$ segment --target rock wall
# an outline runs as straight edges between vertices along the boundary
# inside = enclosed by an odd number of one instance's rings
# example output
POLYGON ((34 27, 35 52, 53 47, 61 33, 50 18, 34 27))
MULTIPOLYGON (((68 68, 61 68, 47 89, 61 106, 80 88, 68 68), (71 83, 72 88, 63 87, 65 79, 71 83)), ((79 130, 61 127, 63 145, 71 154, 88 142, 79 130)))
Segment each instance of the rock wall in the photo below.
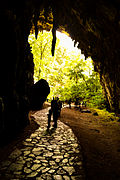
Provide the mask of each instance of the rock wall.
POLYGON ((0 133, 4 133, 2 132, 8 133, 14 131, 12 130, 16 131, 27 124, 28 122, 29 98, 28 100, 27 94, 30 87, 33 82, 33 73, 34 67, 33 62, 32 55, 30 51, 29 45, 27 41, 27 28, 24 27, 24 23, 17 13, 14 12, 13 9, 7 7, 7 8, 1 10, 1 14, 0 19, 1 25, 2 25, 0 29, 1 39, 1 69, 0 74, 1 86, 0 95, 1 103, 0 101, 2 108, 0 114, 0 120, 1 124, 0 129, 0 133))
POLYGON ((86 57, 90 56, 94 59, 95 70, 99 72, 107 101, 109 109, 113 111, 119 112, 120 108, 120 85, 119 81, 120 71, 120 64, 119 60, 120 56, 120 42, 119 44, 120 36, 120 4, 119 0, 104 1, 102 0, 94 1, 96 0, 76 0, 75 2, 70 0, 63 0, 59 1, 53 0, 23 0, 14 2, 9 0, 1 2, 0 13, 0 22, 1 26, 0 30, 1 40, 1 65, 0 78, 1 82, 0 95, 0 132, 6 131, 7 132, 11 129, 18 129, 28 123, 29 100, 28 96, 30 88, 33 84, 33 73, 34 67, 33 60, 28 42, 28 38, 31 28, 34 29, 37 37, 38 30, 42 28, 49 30, 53 25, 53 42, 52 46, 53 48, 52 52, 54 53, 55 39, 55 33, 56 29, 68 32, 71 37, 77 42, 79 42, 79 48, 81 48, 86 57), (44 12, 41 17, 40 16, 40 12, 44 12))

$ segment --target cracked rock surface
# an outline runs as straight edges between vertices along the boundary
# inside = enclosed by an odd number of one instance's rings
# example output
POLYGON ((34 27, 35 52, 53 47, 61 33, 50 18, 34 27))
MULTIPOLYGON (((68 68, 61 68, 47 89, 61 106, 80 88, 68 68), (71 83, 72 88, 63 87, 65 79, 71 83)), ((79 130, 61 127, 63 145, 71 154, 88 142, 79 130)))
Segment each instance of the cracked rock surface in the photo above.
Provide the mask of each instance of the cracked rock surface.
POLYGON ((48 109, 44 109, 40 111, 37 111, 34 115, 35 121, 39 124, 39 128, 26 139, 22 142, 24 147, 20 148, 15 148, 15 150, 9 155, 7 159, 0 164, 0 179, 30 179, 43 180, 41 179, 50 180, 80 180, 85 179, 85 176, 83 166, 83 161, 82 157, 81 148, 77 141, 77 139, 70 128, 62 122, 58 120, 58 129, 53 129, 51 123, 51 129, 47 132, 47 117, 48 109))

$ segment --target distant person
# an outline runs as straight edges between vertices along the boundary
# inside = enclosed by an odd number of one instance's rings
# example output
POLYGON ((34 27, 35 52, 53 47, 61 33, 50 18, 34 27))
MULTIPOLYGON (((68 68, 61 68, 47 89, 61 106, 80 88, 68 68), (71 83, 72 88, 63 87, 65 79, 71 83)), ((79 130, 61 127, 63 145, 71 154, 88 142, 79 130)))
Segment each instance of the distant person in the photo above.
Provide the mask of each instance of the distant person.
POLYGON ((58 114, 58 108, 59 110, 57 99, 56 100, 53 96, 53 100, 51 102, 51 109, 49 110, 48 119, 48 130, 50 128, 51 116, 53 114, 54 128, 57 128, 57 124, 58 114))
POLYGON ((81 106, 81 102, 79 100, 79 110, 81 111, 82 110, 81 106))
POLYGON ((71 97, 68 101, 69 107, 71 110, 71 97))
POLYGON ((75 103, 75 107, 76 109, 79 103, 79 99, 77 98, 76 97, 75 103))

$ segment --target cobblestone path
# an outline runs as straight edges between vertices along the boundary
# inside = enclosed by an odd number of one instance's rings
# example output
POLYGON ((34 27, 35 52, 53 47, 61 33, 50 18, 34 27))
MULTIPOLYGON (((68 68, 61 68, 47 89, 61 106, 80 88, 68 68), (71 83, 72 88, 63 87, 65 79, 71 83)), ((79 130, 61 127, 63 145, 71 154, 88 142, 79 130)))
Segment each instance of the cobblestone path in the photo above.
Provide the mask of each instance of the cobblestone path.
POLYGON ((40 111, 37 111, 34 115, 35 118, 37 122, 40 126, 39 127, 35 132, 31 134, 29 138, 25 139, 23 142, 23 148, 20 149, 16 148, 9 156, 6 161, 2 162, 0 165, 0 180, 7 180, 5 179, 12 180, 24 179, 47 180, 83 180, 85 179, 82 161, 83 161, 82 158, 81 149, 77 142, 77 139, 70 128, 58 120, 58 128, 55 130, 51 128, 49 131, 50 132, 46 131, 47 123, 47 117, 48 109, 44 109, 40 111))

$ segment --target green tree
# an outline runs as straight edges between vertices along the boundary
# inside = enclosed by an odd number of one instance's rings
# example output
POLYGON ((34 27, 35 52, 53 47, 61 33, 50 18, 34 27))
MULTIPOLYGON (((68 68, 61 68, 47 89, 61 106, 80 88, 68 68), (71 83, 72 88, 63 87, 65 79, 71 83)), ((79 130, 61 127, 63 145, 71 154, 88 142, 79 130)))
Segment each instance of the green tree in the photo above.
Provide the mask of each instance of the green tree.
POLYGON ((104 97, 102 93, 102 88, 100 84, 100 79, 98 74, 93 71, 94 68, 92 62, 91 58, 85 59, 80 50, 76 50, 69 51, 64 47, 60 45, 60 41, 57 37, 57 40, 54 58, 51 54, 52 36, 51 32, 42 31, 44 32, 39 32, 38 35, 37 39, 36 39, 34 34, 30 34, 29 38, 29 42, 31 47, 31 51, 33 54, 35 68, 34 66, 34 78, 35 82, 42 78, 46 79, 48 82, 50 86, 51 92, 49 96, 52 100, 52 96, 59 96, 61 100, 67 100, 71 97, 74 101, 77 96, 80 100, 84 100, 88 102, 90 106, 101 106, 101 104, 104 104, 104 97))
POLYGON ((36 34, 30 34, 29 37, 28 42, 30 43, 31 49, 33 55, 34 61, 34 80, 37 81, 43 77, 44 76, 46 76, 46 73, 44 72, 47 72, 47 75, 50 71, 50 69, 48 64, 50 64, 47 62, 51 62, 52 64, 53 59, 51 55, 51 50, 52 38, 52 34, 46 31, 42 31, 44 32, 39 32, 36 40, 35 35, 36 34))

